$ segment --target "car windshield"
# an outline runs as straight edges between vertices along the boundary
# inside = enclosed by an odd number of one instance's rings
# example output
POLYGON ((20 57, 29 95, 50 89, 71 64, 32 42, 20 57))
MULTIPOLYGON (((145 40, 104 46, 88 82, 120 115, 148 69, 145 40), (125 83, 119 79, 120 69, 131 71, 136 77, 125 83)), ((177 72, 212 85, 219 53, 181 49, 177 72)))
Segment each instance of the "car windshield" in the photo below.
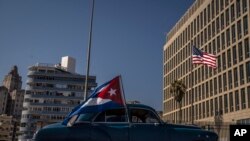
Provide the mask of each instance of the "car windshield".
POLYGON ((85 114, 80 114, 77 118, 75 122, 77 123, 82 122, 86 122, 87 121, 88 122, 92 120, 92 118, 97 114, 95 113, 83 113, 85 114))
POLYGON ((96 114, 97 113, 82 113, 84 114, 76 115, 72 116, 68 123, 67 122, 67 126, 71 126, 75 123, 88 122, 90 122, 92 119, 96 114))

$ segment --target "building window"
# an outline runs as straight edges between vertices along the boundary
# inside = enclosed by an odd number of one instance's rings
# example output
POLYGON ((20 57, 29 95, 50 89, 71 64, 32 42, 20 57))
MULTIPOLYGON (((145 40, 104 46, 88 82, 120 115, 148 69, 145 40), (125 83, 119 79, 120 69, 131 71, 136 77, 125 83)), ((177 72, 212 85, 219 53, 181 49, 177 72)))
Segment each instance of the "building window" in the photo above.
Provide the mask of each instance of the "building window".
POLYGON ((226 8, 229 4, 229 0, 225 0, 225 6, 226 8))
POLYGON ((200 25, 201 29, 202 29, 204 25, 203 24, 203 12, 201 12, 200 15, 200 23, 201 27, 200 25))
POLYGON ((241 109, 246 109, 246 101, 245 88, 242 88, 241 91, 241 109))
POLYGON ((228 101, 227 97, 228 97, 226 93, 224 96, 224 112, 227 113, 228 113, 228 101))
POLYGON ((221 35, 221 41, 222 49, 225 49, 225 35, 224 31, 221 35))
POLYGON ((216 14, 220 13, 219 12, 219 0, 217 0, 215 1, 216 7, 216 14))
POLYGON ((213 104, 214 106, 213 102, 213 99, 211 99, 210 102, 210 115, 213 116, 214 115, 214 111, 213 104))
POLYGON ((241 41, 238 45, 238 52, 239 56, 238 54, 239 58, 239 62, 243 61, 243 52, 242 43, 241 41))
POLYGON ((209 86, 207 85, 209 85, 207 80, 206 85, 206 98, 210 97, 209 96, 209 86))
POLYGON ((236 46, 234 46, 233 49, 233 63, 234 65, 237 64, 237 53, 236 46))
POLYGON ((216 33, 219 33, 220 29, 220 20, 218 16, 216 19, 216 33))
POLYGON ((225 72, 223 75, 223 79, 224 91, 228 90, 227 89, 227 76, 225 72))
POLYGON ((207 10, 205 8, 203 13, 204 21, 204 26, 208 25, 207 24, 207 10))
POLYGON ((221 56, 219 54, 217 61, 217 67, 219 68, 217 68, 219 73, 220 71, 221 73, 221 56))
POLYGON ((209 101, 206 101, 206 114, 207 112, 206 116, 209 117, 209 101))
POLYGON ((237 16, 238 18, 241 14, 241 5, 240 1, 242 0, 237 0, 236 3, 236 8, 237 16))
POLYGON ((222 11, 224 8, 224 0, 220 0, 220 10, 222 11))
POLYGON ((227 45, 228 48, 230 45, 230 30, 229 27, 226 31, 226 35, 227 45))
POLYGON ((227 52, 227 57, 228 67, 231 67, 231 49, 228 49, 227 52))
POLYGON ((250 81, 250 61, 246 62, 246 77, 248 84, 250 81))
POLYGON ((233 44, 236 40, 236 35, 235 31, 236 33, 235 29, 235 25, 232 25, 231 30, 232 38, 232 42, 233 44))
POLYGON ((210 3, 207 8, 207 13, 208 19, 207 17, 208 21, 212 20, 210 18, 210 3))
POLYGON ((220 36, 218 36, 217 39, 217 51, 219 54, 220 51, 220 47, 221 49, 220 44, 220 36))
POLYGON ((212 24, 212 36, 216 35, 215 34, 215 21, 213 21, 212 24))
POLYGON ((237 112, 240 108, 239 105, 240 107, 239 102, 239 93, 237 89, 235 92, 235 109, 237 112))
POLYGON ((230 11, 231 9, 231 21, 232 23, 235 19, 235 11, 234 4, 232 4, 231 7, 230 11))
POLYGON ((227 69, 226 68, 226 63, 227 65, 226 60, 226 55, 224 51, 222 54, 222 60, 223 70, 227 69))
POLYGON ((228 72, 228 77, 229 89, 232 89, 232 71, 230 69, 228 72))
POLYGON ((225 19, 226 17, 226 26, 228 26, 230 22, 229 19, 229 9, 230 8, 226 9, 225 17, 226 15, 225 19))
POLYGON ((215 76, 214 81, 214 93, 216 96, 217 92, 217 78, 215 76))
POLYGON ((242 35, 241 21, 240 19, 237 23, 237 29, 238 39, 241 39, 242 35))
POLYGON ((221 21, 221 30, 225 29, 224 28, 224 14, 222 12, 220 20, 221 19, 220 23, 221 21))
POLYGON ((243 27, 244 35, 247 35, 248 33, 248 19, 247 15, 243 17, 243 27))
POLYGON ((250 108, 250 86, 248 86, 247 89, 247 96, 248 108, 250 108))
POLYGON ((231 91, 229 94, 229 100, 230 112, 233 112, 234 110, 234 106, 233 97, 233 93, 231 91))
POLYGON ((210 83, 210 96, 213 96, 213 80, 211 78, 210 83))
POLYGON ((214 0, 212 0, 211 5, 212 18, 214 18, 215 14, 215 13, 214 10, 215 12, 214 8, 215 10, 214 5, 214 0))
POLYGON ((222 82, 221 75, 218 76, 218 81, 219 93, 223 92, 222 91, 222 82))
POLYGON ((242 4, 243 12, 246 12, 247 10, 247 0, 242 0, 242 4))
POLYGON ((212 42, 213 52, 213 54, 216 54, 216 47, 215 38, 212 42))
POLYGON ((211 38, 211 25, 209 23, 208 28, 208 40, 212 39, 211 38))
POLYGON ((243 63, 242 66, 241 64, 239 68, 240 72, 240 83, 241 85, 244 84, 244 68, 243 63))
POLYGON ((238 76, 237 67, 235 67, 233 71, 234 73, 234 87, 237 87, 238 85, 238 76))
POLYGON ((245 57, 246 59, 250 57, 250 52, 249 39, 247 37, 244 41, 245 51, 245 57))
POLYGON ((214 100, 215 107, 214 105, 215 114, 218 113, 219 109, 218 100, 217 96, 214 100))

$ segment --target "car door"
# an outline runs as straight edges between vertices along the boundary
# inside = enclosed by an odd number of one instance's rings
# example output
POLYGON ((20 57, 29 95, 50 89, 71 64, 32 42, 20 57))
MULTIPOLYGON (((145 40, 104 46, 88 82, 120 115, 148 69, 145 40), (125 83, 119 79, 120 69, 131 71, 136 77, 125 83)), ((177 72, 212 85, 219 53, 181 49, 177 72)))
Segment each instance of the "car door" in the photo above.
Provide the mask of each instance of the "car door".
POLYGON ((66 140, 79 141, 89 141, 91 138, 90 133, 91 135, 91 130, 92 126, 91 125, 91 121, 95 115, 94 113, 84 113, 82 114, 73 116, 69 121, 67 125, 67 131, 68 135, 62 135, 60 136, 65 136, 67 137, 66 140))
POLYGON ((94 141, 128 141, 128 131, 129 125, 128 121, 126 117, 127 117, 125 113, 125 109, 115 109, 113 110, 108 110, 103 112, 98 115, 92 123, 91 139, 94 141))
POLYGON ((158 117, 153 111, 146 109, 130 109, 130 119, 131 125, 129 131, 130 141, 163 141, 165 137, 164 131, 165 133, 165 127, 161 122, 158 117))

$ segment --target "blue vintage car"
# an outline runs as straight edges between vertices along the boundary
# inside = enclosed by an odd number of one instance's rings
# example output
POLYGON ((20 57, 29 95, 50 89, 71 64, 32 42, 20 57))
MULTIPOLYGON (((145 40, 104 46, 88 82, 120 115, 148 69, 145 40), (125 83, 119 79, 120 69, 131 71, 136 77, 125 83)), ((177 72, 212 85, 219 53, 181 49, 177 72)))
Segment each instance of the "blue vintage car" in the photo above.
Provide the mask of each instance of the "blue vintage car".
POLYGON ((154 109, 148 106, 139 104, 127 104, 127 110, 123 109, 114 109, 108 110, 98 113, 87 113, 73 116, 66 126, 61 123, 52 124, 44 127, 34 134, 34 141, 217 141, 218 137, 216 133, 204 130, 196 126, 177 125, 171 124, 166 123, 161 120, 154 109))

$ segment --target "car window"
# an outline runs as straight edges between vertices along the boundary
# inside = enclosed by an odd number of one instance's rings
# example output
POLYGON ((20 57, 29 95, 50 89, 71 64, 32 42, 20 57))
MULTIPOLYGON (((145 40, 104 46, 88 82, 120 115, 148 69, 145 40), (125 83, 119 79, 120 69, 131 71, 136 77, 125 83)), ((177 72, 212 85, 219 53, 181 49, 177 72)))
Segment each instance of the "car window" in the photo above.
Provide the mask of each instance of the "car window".
POLYGON ((92 120, 95 115, 95 113, 83 113, 85 114, 80 114, 76 120, 76 123, 82 122, 86 122, 87 120, 87 122, 92 120))
POLYGON ((152 111, 144 109, 131 109, 130 118, 131 122, 136 123, 158 123, 160 122, 159 119, 152 111))
POLYGON ((125 109, 117 109, 113 110, 108 110, 101 113, 95 118, 94 122, 127 122, 125 111, 125 109))

